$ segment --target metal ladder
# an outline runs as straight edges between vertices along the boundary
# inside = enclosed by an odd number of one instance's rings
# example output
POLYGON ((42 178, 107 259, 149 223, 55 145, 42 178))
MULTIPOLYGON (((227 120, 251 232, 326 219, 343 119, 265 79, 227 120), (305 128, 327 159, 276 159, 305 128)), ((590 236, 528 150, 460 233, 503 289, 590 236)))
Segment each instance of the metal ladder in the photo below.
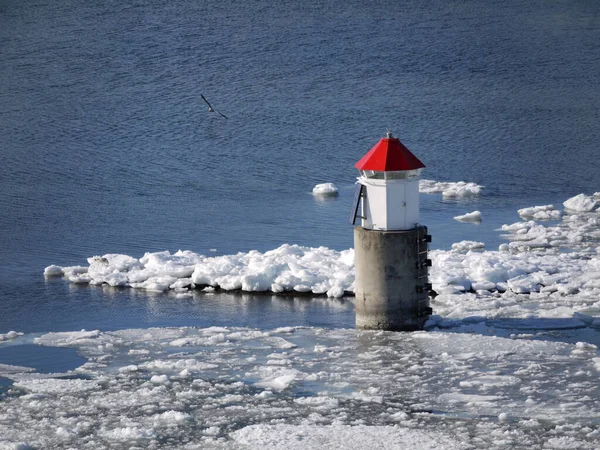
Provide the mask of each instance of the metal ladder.
POLYGON ((428 245, 431 241, 431 236, 427 232, 427 227, 422 226, 423 233, 419 232, 417 238, 416 246, 417 250, 417 285, 416 287, 417 293, 427 293, 427 296, 418 302, 418 314, 421 316, 428 316, 432 314, 432 310, 428 303, 429 297, 429 292, 432 288, 432 284, 428 282, 428 268, 431 267, 432 263, 431 259, 427 258, 428 254, 428 245))

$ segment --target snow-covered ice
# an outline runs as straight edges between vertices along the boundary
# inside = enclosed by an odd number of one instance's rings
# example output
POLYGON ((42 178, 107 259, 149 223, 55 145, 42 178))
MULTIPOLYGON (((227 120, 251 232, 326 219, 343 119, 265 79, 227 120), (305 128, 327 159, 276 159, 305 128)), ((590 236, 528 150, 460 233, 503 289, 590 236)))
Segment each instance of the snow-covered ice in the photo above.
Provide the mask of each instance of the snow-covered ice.
MULTIPOLYGON (((88 361, 71 373, 39 376, 26 367, 0 365, 0 375, 15 382, 0 401, 0 447, 25 443, 33 447, 84 444, 92 448, 150 447, 160 442, 164 448, 305 448, 309 447, 364 448, 384 441, 389 448, 597 448, 600 437, 599 337, 600 323, 600 211, 582 207, 585 199, 564 202, 580 210, 563 213, 549 205, 520 209, 524 221, 503 225, 500 231, 508 241, 497 250, 486 250, 482 241, 455 242, 450 250, 431 250, 430 280, 437 295, 430 301, 434 312, 426 324, 428 332, 394 333, 295 327, 266 330, 221 327, 152 329, 105 332, 99 330, 49 333, 32 339, 36 345, 76 348, 88 361), (548 218, 557 222, 549 225, 537 222, 548 218)), ((146 253, 142 258, 111 254, 89 258, 87 266, 48 266, 45 276, 59 275, 77 283, 105 284, 191 295, 214 295, 215 288, 275 292, 294 291, 338 297, 354 291, 354 252, 285 245, 271 251, 209 257, 187 251, 146 253)), ((4 340, 21 336, 19 332, 9 332, 4 340)))
POLYGON ((314 187, 312 191, 313 195, 322 196, 336 196, 340 193, 337 187, 334 183, 321 183, 323 184, 318 184, 314 187))
POLYGON ((181 293, 191 288, 211 286, 226 290, 241 290, 251 292, 271 291, 277 293, 286 291, 307 292, 315 294, 325 294, 330 297, 342 297, 346 291, 353 291, 353 276, 354 254, 352 249, 339 252, 324 247, 312 248, 285 244, 278 248, 264 253, 253 251, 231 255, 209 257, 188 251, 147 253, 139 259, 126 255, 110 254, 88 258, 89 267, 76 266, 76 271, 71 267, 52 266, 43 273, 47 276, 63 276, 74 283, 107 284, 111 286, 123 286, 159 292, 171 289, 181 293))
POLYGON ((380 448, 380 449, 395 448, 433 449, 462 449, 465 445, 443 433, 429 432, 425 433, 415 429, 390 426, 341 425, 337 424, 327 425, 319 425, 309 424, 297 426, 282 424, 277 425, 253 425, 243 428, 231 434, 236 443, 248 445, 252 448, 302 450, 306 449, 329 448, 357 450, 380 448))
POLYGON ((451 244, 452 250, 458 252, 465 252, 473 250, 482 250, 485 248, 485 244, 482 242, 466 240, 451 244))
POLYGON ((461 198, 479 196, 484 186, 482 186, 472 182, 466 182, 462 181, 456 182, 441 182, 424 179, 419 181, 419 192, 426 194, 437 194, 441 193, 444 198, 461 198))
MULTIPOLYGON (((434 310, 446 318, 457 318, 475 315, 491 318, 500 317, 523 318, 533 316, 544 318, 567 318, 585 314, 586 322, 593 325, 600 310, 600 212, 589 212, 576 215, 565 215, 559 223, 547 227, 533 220, 504 225, 501 229, 510 243, 501 245, 498 251, 486 250, 482 242, 464 241, 453 244, 450 251, 438 250, 431 251, 432 266, 430 276, 434 291, 439 294, 434 303, 434 310)), ((188 251, 147 253, 139 259, 126 255, 109 254, 88 258, 89 266, 58 267, 53 266, 44 273, 61 274, 72 282, 124 286, 152 291, 173 291, 178 299, 190 298, 194 292, 210 295, 206 290, 218 288, 228 290, 312 293, 336 298, 354 292, 354 249, 338 251, 323 247, 313 248, 287 244, 265 253, 254 251, 229 255, 209 257, 188 251)), ((542 210, 551 211, 548 204, 542 210)))
POLYGON ((0 343, 4 341, 14 340, 18 337, 23 335, 23 333, 12 330, 7 333, 1 334, 0 335, 0 343))
POLYGON ((464 215, 455 216, 454 219, 458 221, 464 222, 468 222, 479 223, 482 221, 482 215, 480 211, 472 211, 474 212, 464 214, 464 215))
POLYGON ((544 205, 540 206, 537 206, 519 209, 518 213, 523 219, 530 220, 556 220, 560 219, 562 215, 561 211, 554 208, 554 205, 544 205))
POLYGON ((589 212, 595 209, 600 205, 600 193, 589 196, 582 193, 565 201, 563 204, 566 209, 578 212, 589 212))
MULTIPOLYGON (((20 442, 34 448, 271 448, 387 448, 392 449, 549 448, 556 443, 568 443, 582 449, 597 449, 600 418, 600 387, 596 381, 600 365, 596 346, 582 341, 571 343, 486 335, 473 329, 402 333, 294 327, 266 330, 220 327, 199 328, 181 327, 105 331, 48 333, 37 340, 38 345, 72 347, 88 361, 73 371, 34 378, 31 369, 0 365, 0 375, 15 382, 0 399, 0 448, 15 448, 20 442)), ((471 326, 482 325, 481 321, 470 320, 471 326)))

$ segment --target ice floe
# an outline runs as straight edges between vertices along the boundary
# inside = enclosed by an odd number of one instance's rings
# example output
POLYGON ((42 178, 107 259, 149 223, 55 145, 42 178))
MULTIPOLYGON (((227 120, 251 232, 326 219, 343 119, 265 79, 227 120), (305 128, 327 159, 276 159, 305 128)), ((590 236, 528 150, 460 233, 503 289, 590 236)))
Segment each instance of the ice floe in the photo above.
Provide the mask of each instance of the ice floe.
POLYGON ((537 206, 519 209, 518 213, 523 219, 530 220, 556 220, 560 219, 562 215, 561 211, 554 208, 554 205, 545 205, 541 206, 537 206))
POLYGON ((37 343, 72 347, 88 361, 75 370, 38 379, 28 377, 32 369, 0 365, 0 375, 15 382, 0 399, 0 448, 101 448, 226 449, 249 448, 287 449, 314 448, 464 449, 471 448, 550 448, 554 445, 572 444, 581 449, 597 449, 600 413, 600 387, 596 381, 600 364, 596 346, 582 341, 570 343, 491 336, 476 333, 430 332, 398 333, 298 327, 265 330, 221 327, 200 328, 181 327, 103 331, 82 336, 82 331, 43 334, 37 343))
POLYGON ((397 448, 432 449, 463 449, 464 445, 443 432, 425 432, 408 428, 400 428, 396 426, 334 425, 319 425, 309 424, 297 426, 283 424, 273 425, 261 425, 249 425, 231 434, 235 442, 253 448, 302 450, 306 449, 333 448, 355 450, 373 448, 392 449, 397 448))
MULTIPOLYGON (((296 327, 267 330, 222 327, 56 332, 27 337, 37 345, 75 348, 88 362, 65 374, 36 374, 32 368, 0 364, 0 377, 14 381, 5 393, 0 392, 0 448, 250 448, 282 449, 332 447, 341 448, 383 447, 388 448, 562 448, 597 449, 600 436, 600 387, 596 381, 600 370, 597 343, 585 341, 600 330, 600 212, 591 204, 600 194, 567 199, 565 215, 548 204, 518 211, 525 221, 504 225, 500 230, 509 241, 494 252, 475 240, 454 243, 451 250, 431 250, 430 280, 437 295, 431 301, 434 314, 427 323, 428 332, 395 333, 296 327), (559 222, 546 226, 536 221, 549 219, 559 222)), ((187 251, 146 253, 142 258, 113 254, 88 258, 88 266, 47 267, 45 276, 62 276, 76 283, 106 284, 189 295, 194 287, 280 292, 295 291, 339 297, 354 290, 354 252, 285 245, 271 251, 209 257, 187 251)), ((0 336, 0 341, 22 336, 12 331, 0 336)), ((214 295, 199 289, 199 295, 214 295)))
POLYGON ((14 340, 15 339, 20 336, 24 335, 23 334, 22 332, 10 331, 8 333, 0 334, 0 343, 4 341, 14 340))
POLYGON ((499 230, 505 232, 502 236, 510 240, 509 248, 514 251, 528 252, 535 249, 566 248, 573 250, 595 251, 600 241, 600 217, 597 213, 564 216, 561 222, 550 226, 541 224, 533 220, 503 225, 499 230))
POLYGON ((451 247, 453 251, 460 252, 465 252, 473 250, 482 250, 485 248, 485 244, 482 242, 466 240, 461 242, 453 243, 451 247))
POLYGON ((474 212, 464 214, 464 215, 455 216, 454 219, 458 221, 464 222, 468 222, 479 223, 482 221, 482 215, 480 211, 472 211, 474 212))
POLYGON ((184 293, 188 288, 212 286, 227 290, 240 290, 252 292, 269 291, 279 293, 287 291, 308 292, 315 294, 325 294, 330 297, 342 297, 346 291, 353 291, 353 275, 354 255, 353 250, 337 251, 323 247, 313 248, 285 244, 278 248, 264 253, 253 251, 231 255, 209 257, 188 251, 147 253, 139 259, 126 255, 110 254, 88 258, 89 267, 65 267, 51 266, 44 271, 45 276, 64 276, 74 283, 107 284, 111 286, 127 286, 145 290, 162 292, 170 289, 184 293))
POLYGON ((591 196, 586 195, 582 193, 563 202, 563 204, 566 209, 578 212, 589 212, 593 210, 600 205, 600 191, 591 196))
POLYGON ((437 194, 441 193, 444 198, 461 198, 479 196, 484 186, 482 186, 472 182, 466 182, 462 181, 456 182, 442 182, 424 179, 419 181, 419 192, 426 194, 437 194))
POLYGON ((339 194, 339 190, 334 183, 321 183, 323 184, 318 184, 314 187, 312 191, 313 195, 322 196, 336 196, 339 194))
MULTIPOLYGON (((500 230, 510 242, 500 246, 498 251, 487 250, 482 242, 464 241, 453 244, 451 251, 435 250, 430 252, 431 263, 430 280, 437 295, 433 303, 434 311, 447 319, 443 326, 450 326, 456 318, 473 316, 522 318, 533 316, 546 319, 567 318, 584 315, 586 326, 596 327, 600 322, 596 317, 600 312, 600 214, 594 211, 563 216, 557 224, 545 225, 532 220, 503 225, 500 230)), ((220 256, 205 256, 188 251, 147 253, 139 259, 126 255, 110 254, 88 258, 89 267, 78 266, 68 267, 49 266, 44 273, 64 276, 72 282, 124 286, 151 291, 173 291, 176 298, 191 298, 196 291, 208 296, 216 289, 280 293, 291 292, 338 297, 352 294, 354 289, 354 253, 352 249, 337 251, 323 247, 313 248, 287 244, 265 253, 256 251, 220 256)), ((551 205, 530 208, 524 215, 553 212, 551 205)), ((80 338, 88 339, 84 333, 80 338)))

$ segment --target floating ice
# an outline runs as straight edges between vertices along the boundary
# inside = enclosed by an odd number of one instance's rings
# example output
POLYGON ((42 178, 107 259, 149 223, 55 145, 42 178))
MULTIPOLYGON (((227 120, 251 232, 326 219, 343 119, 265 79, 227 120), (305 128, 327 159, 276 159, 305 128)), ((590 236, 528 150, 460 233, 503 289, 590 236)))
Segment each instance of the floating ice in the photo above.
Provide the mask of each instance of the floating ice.
POLYGON ((10 331, 9 332, 4 334, 0 334, 0 342, 11 340, 13 340, 20 336, 24 335, 23 334, 22 332, 10 331))
POLYGON ((277 425, 251 425, 236 431, 231 436, 235 442, 251 448, 299 450, 326 448, 332 448, 354 450, 361 450, 370 448, 401 449, 411 448, 424 450, 429 449, 463 449, 465 445, 445 433, 429 430, 415 430, 407 428, 399 428, 395 426, 336 425, 315 425, 309 424, 298 426, 281 424, 277 425))
POLYGON ((457 243, 452 243, 452 250, 458 252, 465 252, 473 250, 482 250, 485 248, 485 244, 481 242, 465 240, 457 243))
POLYGON ((23 366, 19 366, 4 364, 0 363, 0 376, 7 376, 13 374, 21 374, 35 371, 35 369, 33 368, 23 366))
POLYGON ((321 184, 317 184, 312 191, 313 195, 324 196, 336 196, 340 193, 337 187, 334 183, 325 183, 321 184))
POLYGON ((472 211, 474 212, 464 214, 464 215, 455 216, 454 219, 458 221, 467 222, 474 222, 478 223, 482 221, 481 211, 472 211))
POLYGON ((439 182, 432 180, 428 180, 424 179, 419 181, 419 192, 427 194, 436 194, 441 193, 443 197, 450 198, 461 198, 479 196, 484 186, 482 186, 472 182, 466 182, 462 181, 456 182, 439 182))
POLYGON ((93 391, 97 391, 101 389, 100 385, 95 381, 88 380, 66 379, 33 379, 31 380, 14 382, 15 387, 20 388, 32 393, 70 395, 73 394, 93 391))
POLYGON ((34 342, 40 345, 48 346, 67 347, 84 342, 94 342, 100 335, 100 331, 97 330, 91 331, 82 330, 77 332, 55 332, 49 333, 34 339, 34 342))
POLYGON ((295 381, 297 377, 299 372, 295 370, 291 369, 278 369, 275 376, 270 376, 266 379, 255 384, 258 388, 259 387, 276 391, 281 391, 288 388, 295 381))
POLYGON ((520 209, 518 210, 518 214, 523 218, 527 220, 556 220, 560 219, 562 214, 561 211, 555 209, 553 205, 544 205, 542 206, 537 206, 520 209))
POLYGON ((594 213, 582 213, 578 215, 564 216, 562 222, 552 226, 542 225, 532 220, 525 222, 519 222, 502 226, 500 230, 508 233, 503 236, 512 241, 509 245, 512 251, 529 251, 533 249, 559 248, 561 247, 576 250, 596 249, 600 240, 600 214, 594 213))
MULTIPOLYGON (((430 273, 434 291, 439 294, 432 303, 435 313, 445 318, 436 325, 447 328, 456 324, 455 320, 475 316, 491 319, 499 317, 524 318, 533 316, 549 320, 558 318, 569 319, 579 315, 586 316, 585 326, 600 327, 600 319, 596 318, 600 307, 600 212, 589 212, 565 217, 557 224, 548 227, 533 220, 501 226, 511 243, 500 245, 499 251, 486 251, 483 242, 464 241, 453 244, 450 251, 435 250, 429 253, 433 263, 430 273), (567 248, 570 252, 558 252, 559 248, 567 248)), ((350 249, 340 252, 323 247, 313 248, 287 244, 264 253, 258 251, 209 257, 188 251, 148 253, 138 259, 125 255, 110 254, 89 258, 89 267, 54 267, 45 272, 61 273, 73 282, 116 285, 156 291, 172 290, 177 298, 190 298, 192 289, 202 289, 202 295, 209 295, 217 288, 229 290, 285 292, 293 291, 339 297, 354 291, 354 251, 350 249)), ((94 340, 98 332, 84 332, 79 335, 54 335, 56 345, 69 345, 74 340, 94 340)), ((550 205, 530 208, 531 212, 552 212, 550 205)), ((215 334, 211 338, 211 345, 222 342, 220 334, 215 334)), ((174 345, 195 345, 174 339, 174 345)), ((42 344, 50 338, 46 336, 37 341, 42 344)))
POLYGON ((589 212, 595 209, 600 203, 600 196, 598 196, 596 192, 593 196, 588 196, 582 193, 578 195, 567 200, 563 204, 566 209, 579 212, 589 212))
MULTIPOLYGON (((586 339, 596 339, 600 323, 600 212, 589 210, 566 216, 556 225, 546 227, 536 222, 557 211, 547 206, 528 208, 523 217, 534 219, 501 227, 509 241, 497 251, 485 251, 483 243, 472 241, 457 242, 450 251, 432 250, 431 283, 438 294, 431 302, 435 313, 426 324, 430 332, 396 333, 292 327, 269 330, 217 327, 47 333, 33 340, 38 345, 75 348, 88 362, 67 374, 34 374, 32 368, 0 365, 0 376, 15 381, 0 401, 0 448, 16 448, 25 441, 28 448, 235 448, 243 446, 284 449, 329 447, 356 448, 379 446, 389 448, 596 448, 600 434, 600 388, 596 380, 600 365, 597 346, 586 339)), ((354 289, 353 252, 285 245, 272 251, 212 257, 182 251, 149 253, 138 259, 123 254, 90 257, 89 267, 48 267, 44 274, 63 276, 72 281, 129 286, 142 289, 171 290, 178 296, 195 287, 281 291, 294 290, 340 296, 354 289)))
MULTIPOLYGON (((48 345, 62 345, 66 342, 88 361, 74 371, 41 379, 28 378, 31 369, 15 367, 1 374, 15 381, 9 394, 0 399, 0 448, 14 448, 24 441, 32 448, 260 448, 271 449, 330 448, 448 449, 521 447, 550 448, 555 444, 577 442, 576 448, 597 449, 600 388, 595 379, 600 363, 595 346, 583 341, 569 343, 498 337, 477 333, 427 332, 399 333, 296 327, 267 330, 219 327, 204 328, 180 327, 99 332, 94 338, 68 339, 81 333, 50 334, 40 341, 48 345), (191 342, 173 352, 172 345, 175 340, 191 342), (209 344, 213 336, 223 336, 220 345, 209 344), (280 341, 292 343, 283 350, 280 341)), ((474 326, 485 326, 480 319, 471 321, 474 326)))
POLYGON ((51 266, 46 267, 44 271, 44 275, 48 277, 61 276, 65 275, 64 274, 63 270, 61 267, 54 265, 49 265, 51 266))
POLYGON ((352 292, 354 279, 353 271, 354 261, 354 253, 352 249, 339 252, 324 247, 312 248, 285 244, 278 248, 264 253, 253 251, 231 255, 209 257, 188 251, 146 253, 140 260, 126 255, 109 254, 88 259, 89 268, 78 268, 79 276, 68 275, 64 268, 47 269, 44 273, 64 274, 72 282, 82 283, 87 282, 94 285, 107 284, 111 286, 125 286, 159 292, 172 289, 181 294, 190 288, 209 286, 226 290, 261 291, 281 292, 285 291, 308 292, 315 294, 325 294, 331 297, 341 297, 347 292, 352 292))
POLYGON ((434 290, 440 294, 431 302, 435 312, 447 318, 477 316, 487 317, 524 318, 535 316, 547 319, 579 317, 592 327, 594 318, 600 310, 600 259, 596 257, 583 257, 575 253, 520 253, 487 251, 482 253, 470 252, 465 253, 432 251, 433 264, 430 277, 434 290))

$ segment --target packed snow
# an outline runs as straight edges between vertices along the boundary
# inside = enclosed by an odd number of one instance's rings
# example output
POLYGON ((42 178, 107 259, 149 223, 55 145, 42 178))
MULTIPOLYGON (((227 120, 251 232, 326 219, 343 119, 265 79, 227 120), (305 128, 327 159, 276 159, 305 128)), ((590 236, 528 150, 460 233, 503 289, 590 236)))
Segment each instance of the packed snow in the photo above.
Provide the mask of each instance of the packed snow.
POLYGON ((336 196, 340 193, 337 187, 334 183, 321 183, 323 184, 318 184, 314 187, 312 191, 313 195, 322 196, 336 196))
POLYGON ((480 211, 472 211, 474 212, 464 214, 464 215, 455 216, 454 219, 458 221, 464 222, 468 222, 479 223, 482 221, 482 216, 480 211))

